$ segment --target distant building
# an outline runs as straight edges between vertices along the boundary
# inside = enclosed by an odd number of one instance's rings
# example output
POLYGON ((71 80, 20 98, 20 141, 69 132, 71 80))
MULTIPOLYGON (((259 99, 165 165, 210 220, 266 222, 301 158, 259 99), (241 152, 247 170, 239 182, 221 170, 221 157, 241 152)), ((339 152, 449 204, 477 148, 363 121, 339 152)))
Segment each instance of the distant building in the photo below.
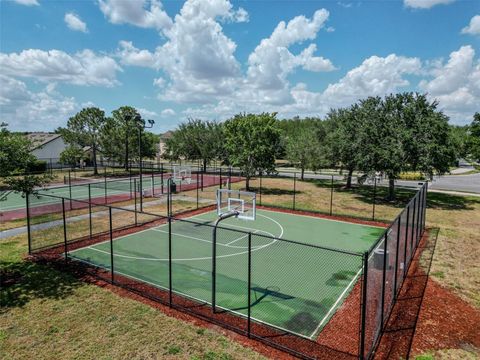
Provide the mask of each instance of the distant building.
POLYGON ((162 158, 166 151, 166 141, 169 139, 173 136, 173 132, 172 131, 168 131, 164 133, 159 135, 160 140, 158 145, 157 152, 157 158, 162 158))
POLYGON ((64 151, 67 146, 63 140, 62 136, 60 134, 43 132, 35 132, 33 133, 28 133, 25 135, 30 141, 32 143, 31 154, 38 158, 37 159, 46 161, 54 166, 59 163, 59 160, 61 152, 64 151))

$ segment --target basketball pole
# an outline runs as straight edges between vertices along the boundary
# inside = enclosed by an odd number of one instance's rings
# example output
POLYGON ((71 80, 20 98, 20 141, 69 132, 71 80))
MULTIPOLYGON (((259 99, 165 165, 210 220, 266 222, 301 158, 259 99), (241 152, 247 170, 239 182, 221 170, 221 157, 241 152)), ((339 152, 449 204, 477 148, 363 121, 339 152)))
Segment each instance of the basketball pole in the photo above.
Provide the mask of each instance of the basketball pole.
POLYGON ((212 309, 213 313, 216 313, 216 250, 217 228, 220 222, 231 217, 237 217, 240 213, 237 211, 232 211, 227 213, 220 215, 215 222, 212 232, 212 289, 212 309))

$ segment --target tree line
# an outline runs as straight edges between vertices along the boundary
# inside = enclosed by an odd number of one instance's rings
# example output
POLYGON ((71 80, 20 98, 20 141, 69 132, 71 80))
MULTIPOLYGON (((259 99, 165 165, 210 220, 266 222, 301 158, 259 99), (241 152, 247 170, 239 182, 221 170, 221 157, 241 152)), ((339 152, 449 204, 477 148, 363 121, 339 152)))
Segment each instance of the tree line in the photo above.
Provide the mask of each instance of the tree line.
MULTIPOLYGON (((192 119, 180 124, 166 144, 165 158, 171 160, 183 159, 202 162, 204 170, 212 160, 220 160, 224 165, 239 167, 246 178, 248 189, 252 177, 258 174, 270 174, 276 171, 275 159, 285 159, 298 168, 302 179, 306 170, 318 170, 322 168, 339 168, 347 173, 346 187, 351 187, 352 174, 357 171, 368 175, 380 172, 389 178, 390 197, 394 196, 394 183, 402 172, 411 171, 420 172, 427 177, 448 172, 449 168, 461 157, 471 161, 480 161, 480 113, 476 112, 470 125, 460 127, 449 125, 447 116, 438 109, 438 103, 427 99, 426 95, 415 93, 403 93, 382 97, 368 97, 348 107, 333 109, 323 119, 313 118, 277 120, 276 113, 249 114, 245 113, 238 114, 222 123, 205 120, 192 119)), ((95 107, 85 108, 69 119, 66 127, 57 129, 68 146, 61 156, 61 161, 75 166, 84 157, 87 150, 92 152, 91 160, 96 174, 98 152, 106 159, 114 160, 128 168, 130 163, 139 159, 139 139, 141 143, 141 156, 147 158, 155 156, 158 136, 144 130, 143 126, 145 122, 134 107, 122 106, 107 117, 104 111, 95 107)), ((14 175, 25 172, 36 160, 30 153, 31 143, 20 134, 7 131, 7 124, 2 122, 0 132, 0 175, 11 189, 29 191, 48 182, 48 175, 19 177, 14 175)))
POLYGON ((368 97, 348 107, 331 110, 324 119, 316 118, 277 120, 275 113, 250 114, 239 114, 222 123, 206 120, 190 119, 180 125, 166 142, 166 158, 173 160, 184 159, 201 161, 204 168, 215 158, 224 164, 241 168, 249 186, 249 179, 257 174, 275 173, 275 159, 286 159, 300 169, 302 180, 306 170, 318 170, 322 168, 340 168, 347 172, 346 188, 351 187, 353 173, 357 171, 369 175, 382 172, 389 180, 389 197, 394 198, 394 184, 402 172, 413 171, 430 178, 435 174, 446 174, 460 156, 477 161, 480 157, 480 114, 475 114, 472 125, 461 129, 449 125, 447 116, 439 110, 437 101, 429 101, 426 95, 410 92, 382 97, 368 97))
POLYGON ((128 170, 130 163, 138 161, 140 157, 150 158, 155 156, 158 136, 144 130, 145 121, 134 107, 123 106, 111 112, 113 116, 107 117, 104 111, 95 107, 85 108, 69 119, 65 128, 59 128, 55 131, 61 134, 68 147, 61 153, 60 162, 75 166, 83 159, 91 160, 94 170, 94 174, 98 174, 97 160, 99 153, 105 158, 121 164, 128 170), (85 150, 91 151, 91 158, 87 157, 85 150))

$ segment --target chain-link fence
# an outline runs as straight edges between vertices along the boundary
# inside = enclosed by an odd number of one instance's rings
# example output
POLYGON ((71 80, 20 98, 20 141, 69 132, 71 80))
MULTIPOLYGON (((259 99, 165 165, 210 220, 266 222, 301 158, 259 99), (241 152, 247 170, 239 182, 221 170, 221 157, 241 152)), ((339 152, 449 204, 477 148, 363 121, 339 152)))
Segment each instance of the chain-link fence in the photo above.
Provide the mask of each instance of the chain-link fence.
MULTIPOLYGON (((245 179, 233 171, 205 171, 197 168, 188 184, 181 182, 176 189, 169 188, 169 173, 151 174, 152 184, 161 176, 158 187, 150 187, 151 194, 133 178, 120 185, 134 202, 133 206, 113 206, 107 203, 111 188, 108 180, 103 181, 104 187, 88 184, 69 185, 73 196, 61 196, 44 193, 27 195, 29 253, 37 258, 60 261, 63 266, 81 269, 86 272, 172 307, 215 323, 303 358, 372 358, 425 227, 427 183, 421 187, 368 251, 361 253, 314 245, 314 239, 287 239, 251 229, 215 226, 209 221, 190 217, 200 208, 207 210, 215 203, 215 190, 221 187, 246 188, 245 179), (146 196, 160 202, 150 207, 147 201, 140 208, 140 198, 146 196), (74 191, 77 186, 87 187, 89 195, 86 199, 74 191), (93 188, 99 189, 106 201, 92 195, 93 188)), ((265 205, 307 210, 302 196, 310 196, 310 185, 325 191, 317 195, 320 206, 327 205, 327 214, 334 213, 333 199, 343 197, 343 186, 340 180, 331 179, 327 182, 301 181, 295 178, 258 177, 250 180, 249 185, 257 191, 257 200, 265 205), (275 203, 276 196, 284 197, 285 203, 275 203)), ((350 207, 352 218, 372 204, 362 198, 367 193, 377 196, 379 190, 369 185, 355 188, 359 208, 350 207)), ((309 210, 324 211, 320 207, 309 210)))

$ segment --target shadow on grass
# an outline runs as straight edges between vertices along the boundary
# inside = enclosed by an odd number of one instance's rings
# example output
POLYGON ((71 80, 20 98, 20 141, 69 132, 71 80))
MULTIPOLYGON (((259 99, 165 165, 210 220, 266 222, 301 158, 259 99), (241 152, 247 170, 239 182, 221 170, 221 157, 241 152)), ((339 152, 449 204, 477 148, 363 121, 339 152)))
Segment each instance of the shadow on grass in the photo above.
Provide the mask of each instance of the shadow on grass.
POLYGON ((444 210, 474 210, 476 205, 480 205, 480 198, 476 198, 456 195, 441 193, 433 192, 429 192, 427 200, 428 208, 444 210))
POLYGON ((294 194, 298 195, 302 193, 301 191, 294 191, 293 188, 293 184, 291 189, 269 188, 262 187, 261 192, 259 187, 254 187, 250 186, 250 191, 254 192, 258 194, 267 195, 272 195, 277 196, 286 195, 293 196, 294 194))
POLYGON ((22 307, 34 299, 63 299, 71 295, 75 288, 85 284, 70 275, 53 269, 47 266, 28 261, 21 261, 15 262, 1 261, 0 264, 0 301, 2 308, 1 312, 14 307, 22 307))

